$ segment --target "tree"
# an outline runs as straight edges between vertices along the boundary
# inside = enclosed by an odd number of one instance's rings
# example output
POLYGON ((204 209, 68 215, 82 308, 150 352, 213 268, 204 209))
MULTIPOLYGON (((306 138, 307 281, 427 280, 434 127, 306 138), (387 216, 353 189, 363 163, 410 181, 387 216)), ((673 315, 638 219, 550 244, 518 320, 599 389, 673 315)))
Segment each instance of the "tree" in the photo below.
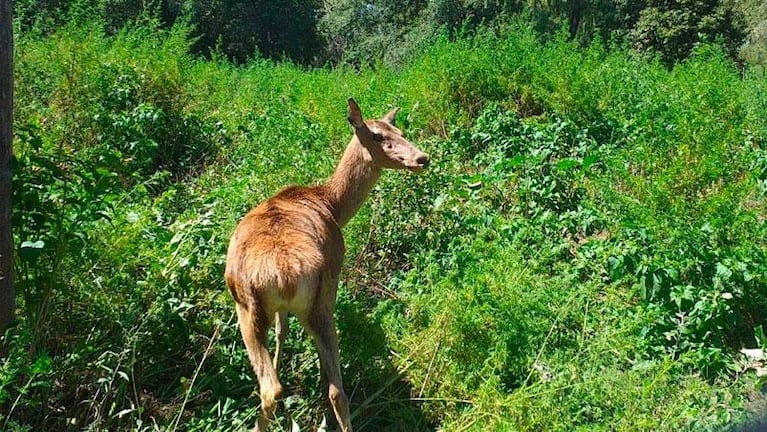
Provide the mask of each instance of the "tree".
POLYGON ((184 7, 196 29, 198 39, 194 46, 196 52, 205 53, 218 49, 232 59, 242 63, 259 52, 262 56, 278 60, 285 58, 298 63, 307 64, 318 62, 322 49, 322 42, 316 31, 316 11, 319 6, 319 1, 289 0, 281 1, 204 0, 200 1, 185 1, 184 7))
MULTIPOLYGON (((659 53, 668 66, 687 57, 699 42, 708 41, 721 43, 730 56, 734 58, 745 37, 743 17, 729 3, 721 0, 681 0, 670 2, 663 0, 648 0, 636 2, 644 4, 643 8, 633 8, 639 14, 629 17, 627 28, 632 28, 629 33, 629 38, 636 49, 643 51, 654 51, 659 53)), ((633 4, 629 0, 626 5, 633 4)))
POLYGON ((381 59, 394 64, 402 63, 419 45, 444 32, 452 35, 476 29, 480 25, 494 25, 522 10, 522 3, 516 0, 325 0, 322 4, 318 26, 319 31, 325 39, 327 54, 331 61, 341 60, 355 64, 381 59))
POLYGON ((13 240, 11 226, 11 200, 12 192, 11 188, 12 178, 11 169, 12 147, 13 97, 13 46, 12 11, 11 0, 0 0, 0 331, 4 331, 13 323, 15 316, 15 295, 13 275, 13 240))
POLYGON ((731 0, 734 4, 734 8, 740 12, 743 16, 746 24, 746 39, 740 50, 740 57, 747 62, 757 65, 767 66, 767 2, 760 0, 731 0))

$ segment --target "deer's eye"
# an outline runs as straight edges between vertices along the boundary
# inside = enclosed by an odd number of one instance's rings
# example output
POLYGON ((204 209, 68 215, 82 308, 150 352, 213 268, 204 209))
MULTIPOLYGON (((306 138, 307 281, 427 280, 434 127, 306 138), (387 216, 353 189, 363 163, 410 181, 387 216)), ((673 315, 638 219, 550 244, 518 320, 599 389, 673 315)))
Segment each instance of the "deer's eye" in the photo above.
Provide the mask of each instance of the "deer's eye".
POLYGON ((382 142, 384 138, 382 134, 376 133, 374 133, 373 136, 373 138, 375 141, 382 142))

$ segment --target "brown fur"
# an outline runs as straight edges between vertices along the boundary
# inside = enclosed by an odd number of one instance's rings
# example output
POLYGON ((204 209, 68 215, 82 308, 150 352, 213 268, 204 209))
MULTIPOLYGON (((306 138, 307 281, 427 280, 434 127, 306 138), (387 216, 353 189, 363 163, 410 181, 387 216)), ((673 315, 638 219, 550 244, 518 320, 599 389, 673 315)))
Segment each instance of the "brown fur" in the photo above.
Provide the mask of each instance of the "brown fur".
POLYGON ((339 424, 344 432, 351 432, 348 400, 342 387, 336 331, 332 313, 335 305, 337 285, 345 249, 341 229, 358 210, 380 176, 382 168, 403 168, 421 171, 428 163, 428 157, 402 137, 402 132, 393 125, 397 110, 393 110, 380 120, 364 121, 356 103, 349 99, 349 120, 356 131, 336 170, 327 183, 313 187, 289 186, 251 210, 239 223, 229 244, 225 274, 225 281, 235 301, 241 332, 260 386, 262 412, 256 427, 257 432, 265 430, 273 416, 282 388, 277 377, 280 353, 287 327, 287 312, 293 313, 315 340, 320 356, 320 366, 328 385, 328 395, 339 424), (266 346, 266 332, 276 316, 276 348, 273 363, 266 346))

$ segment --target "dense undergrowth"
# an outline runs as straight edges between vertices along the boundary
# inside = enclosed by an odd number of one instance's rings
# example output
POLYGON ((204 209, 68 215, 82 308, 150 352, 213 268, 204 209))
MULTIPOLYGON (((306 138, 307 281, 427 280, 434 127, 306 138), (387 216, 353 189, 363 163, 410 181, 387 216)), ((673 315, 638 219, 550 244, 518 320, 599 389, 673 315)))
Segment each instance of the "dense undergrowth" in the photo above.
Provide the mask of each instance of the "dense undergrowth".
MULTIPOLYGON (((405 133, 432 157, 433 166, 420 176, 389 172, 346 232, 348 251, 337 311, 344 381, 351 398, 355 430, 717 430, 742 421, 759 406, 763 379, 757 379, 737 353, 741 347, 764 347, 767 304, 767 118, 767 85, 763 76, 740 72, 716 46, 700 46, 691 58, 673 68, 595 43, 583 50, 563 37, 541 42, 526 25, 513 26, 503 34, 436 42, 399 69, 302 69, 287 63, 255 60, 244 66, 190 57, 188 32, 182 25, 166 31, 147 25, 106 36, 95 27, 70 27, 45 37, 19 35, 17 57, 14 223, 21 316, 13 336, 12 352, 0 371, 0 424, 4 430, 241 430, 253 426, 258 406, 254 381, 222 277, 227 238, 246 209, 289 183, 318 183, 328 176, 351 134, 345 119, 345 98, 355 96, 368 116, 379 115, 398 104, 405 133)), ((283 411, 304 428, 320 426, 324 412, 316 353, 300 326, 292 322, 281 379, 288 390, 283 411)))

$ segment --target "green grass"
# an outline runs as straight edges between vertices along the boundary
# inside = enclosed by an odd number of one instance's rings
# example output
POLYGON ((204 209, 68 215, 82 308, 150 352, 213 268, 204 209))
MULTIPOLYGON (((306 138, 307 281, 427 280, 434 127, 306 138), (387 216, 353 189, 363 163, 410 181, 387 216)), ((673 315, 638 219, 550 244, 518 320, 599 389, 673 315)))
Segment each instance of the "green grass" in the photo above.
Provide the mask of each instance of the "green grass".
MULTIPOLYGON (((233 228, 248 208, 290 183, 312 184, 327 179, 349 138, 345 100, 354 95, 367 116, 381 115, 398 104, 405 133, 433 158, 433 166, 421 176, 388 172, 345 233, 348 248, 337 308, 343 373, 357 430, 717 430, 745 419, 765 382, 746 369, 737 349, 765 345, 756 335, 767 319, 767 246, 765 81, 735 68, 716 47, 704 46, 690 59, 669 71, 657 62, 595 44, 584 49, 561 38, 542 43, 529 28, 518 24, 502 35, 481 34, 473 39, 436 42, 398 69, 308 69, 259 59, 243 66, 191 58, 186 28, 136 27, 109 38, 91 27, 67 28, 48 37, 21 35, 17 43, 17 152, 15 221, 21 313, 11 354, 0 370, 1 425, 12 430, 243 430, 254 426, 259 400, 222 277, 226 244, 233 228)), ((320 425, 325 411, 315 350, 298 323, 292 321, 281 378, 288 392, 284 411, 304 428, 320 425)))

